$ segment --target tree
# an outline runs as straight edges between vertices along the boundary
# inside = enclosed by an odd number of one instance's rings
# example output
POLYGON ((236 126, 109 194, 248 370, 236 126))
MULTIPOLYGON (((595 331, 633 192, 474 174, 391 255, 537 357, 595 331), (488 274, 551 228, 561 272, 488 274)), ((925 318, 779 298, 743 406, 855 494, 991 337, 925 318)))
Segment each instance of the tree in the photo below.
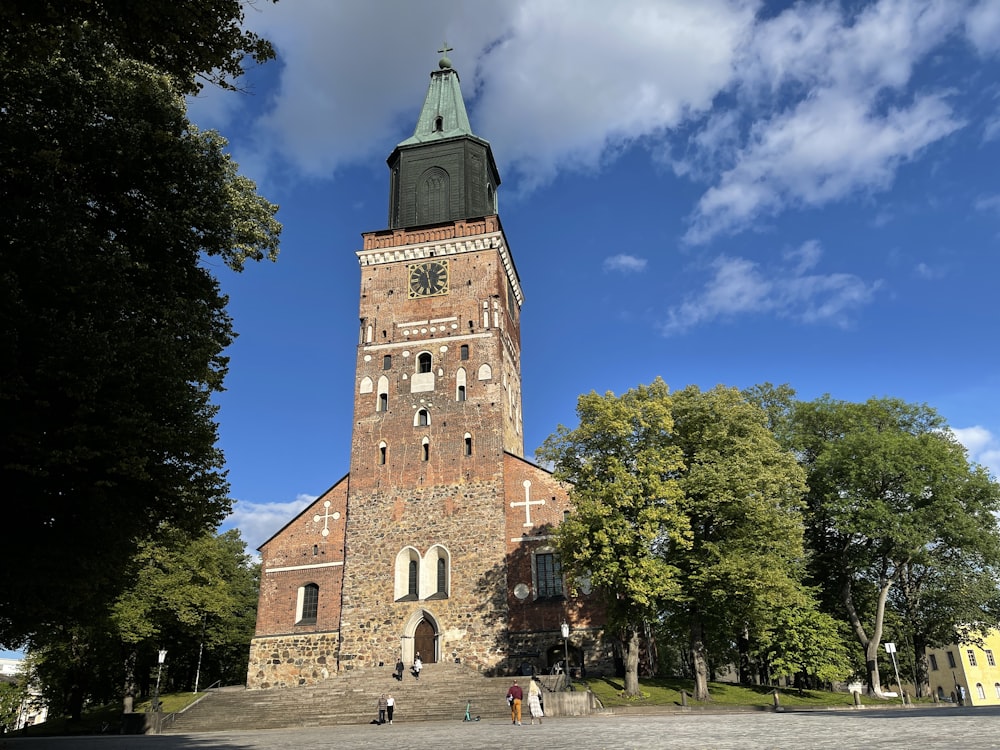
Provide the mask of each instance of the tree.
POLYGON ((197 89, 200 73, 230 86, 246 52, 261 61, 273 54, 267 43, 239 30, 243 9, 239 0, 212 3, 8 0, 0 8, 0 196, 4 253, 0 257, 0 422, 0 477, 8 503, 8 523, 18 531, 6 545, 7 562, 0 570, 0 644, 19 647, 29 635, 65 628, 86 631, 92 611, 104 611, 127 583, 129 562, 136 546, 166 523, 192 533, 213 529, 230 509, 211 395, 222 388, 227 362, 222 353, 234 336, 224 297, 205 259, 217 258, 236 271, 249 260, 275 259, 280 226, 275 219, 276 207, 257 194, 255 184, 238 174, 220 135, 198 131, 186 118, 183 94, 197 89))
POLYGON ((25 702, 28 698, 28 693, 26 687, 26 682, 23 677, 19 679, 0 678, 0 735, 11 732, 18 728, 18 724, 25 702))
POLYGON ((137 689, 136 667, 151 667, 157 650, 168 646, 175 681, 191 689, 224 677, 245 679, 250 642, 254 631, 258 585, 257 566, 252 564, 238 530, 231 530, 220 535, 205 534, 193 539, 175 530, 171 530, 156 541, 144 544, 136 557, 140 566, 134 582, 114 605, 112 617, 124 654, 125 711, 129 711, 137 689), (221 663, 215 661, 210 670, 202 658, 206 652, 220 651, 228 657, 221 663))
POLYGON ((680 595, 667 602, 664 614, 688 629, 695 699, 708 700, 709 657, 713 641, 717 649, 746 635, 753 642, 765 644, 775 636, 771 625, 777 613, 795 607, 808 614, 810 599, 804 595, 799 582, 804 568, 802 498, 805 490, 804 474, 791 453, 780 446, 769 429, 766 412, 737 390, 720 386, 704 392, 693 385, 672 394, 673 429, 670 442, 684 457, 676 478, 683 497, 682 505, 688 544, 663 549, 665 561, 679 572, 680 595))
POLYGON ((588 576, 607 604, 609 630, 620 632, 625 648, 625 694, 638 697, 639 635, 645 622, 653 621, 663 601, 678 592, 677 569, 666 560, 665 549, 688 544, 684 517, 680 513, 681 494, 673 477, 681 467, 680 453, 672 444, 671 400, 667 385, 659 378, 653 384, 632 389, 621 396, 591 393, 579 397, 577 405, 578 428, 571 430, 562 426, 536 451, 539 459, 553 463, 556 477, 571 482, 570 496, 575 508, 557 529, 556 540, 565 573, 571 578, 588 576))
MULTIPOLYGON (((973 570, 989 570, 996 562, 998 540, 995 514, 1000 506, 1000 493, 979 468, 969 466, 965 453, 934 409, 889 398, 873 399, 861 404, 836 401, 828 397, 797 404, 793 419, 795 443, 808 474, 808 537, 813 553, 812 575, 830 596, 826 603, 842 612, 863 651, 870 693, 882 695, 877 655, 886 619, 886 607, 892 588, 904 581, 912 601, 931 571, 948 574, 947 558, 958 555, 968 560, 973 570)), ((962 610, 951 608, 943 617, 946 621, 962 610)))

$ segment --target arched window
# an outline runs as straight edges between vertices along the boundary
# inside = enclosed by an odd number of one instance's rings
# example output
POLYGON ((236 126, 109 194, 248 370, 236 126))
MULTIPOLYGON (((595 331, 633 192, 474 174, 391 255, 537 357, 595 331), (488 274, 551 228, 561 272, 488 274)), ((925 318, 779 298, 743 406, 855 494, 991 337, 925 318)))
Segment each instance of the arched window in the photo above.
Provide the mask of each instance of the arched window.
POLYGON ((434 132, 443 132, 443 116, 437 116, 434 121, 434 132))
POLYGON ((472 437, 470 433, 466 433, 464 437, 464 455, 468 457, 472 455, 472 437))
POLYGON ((434 545, 427 553, 424 558, 426 563, 425 577, 421 584, 421 599, 441 599, 449 597, 450 583, 450 555, 446 548, 440 545, 434 545))
POLYGON ((414 426, 430 426, 430 417, 427 409, 420 409, 415 413, 414 422, 414 426))
POLYGON ((980 700, 985 700, 986 696, 984 687, 981 682, 976 684, 977 695, 980 700))
POLYGON ((379 445, 379 450, 378 461, 379 465, 385 465, 387 457, 387 445, 383 440, 379 445))
POLYGON ((450 191, 450 178, 447 172, 439 167, 432 167, 423 173, 418 180, 416 194, 416 221, 421 224, 432 223, 447 220, 450 191))
POLYGON ((417 560, 410 560, 408 568, 407 595, 416 598, 418 595, 418 572, 419 568, 417 560))
POLYGON ((994 685, 997 698, 1000 698, 1000 682, 998 682, 994 685))
POLYGON ((421 352, 417 358, 417 373, 430 373, 432 366, 432 358, 430 352, 421 352))
POLYGON ((414 601, 418 599, 419 593, 420 555, 414 547, 406 547, 397 554, 395 567, 394 596, 395 601, 414 601))
POLYGON ((424 437, 422 443, 422 461, 429 461, 429 438, 424 437))
POLYGON ((315 624, 317 619, 318 612, 319 586, 314 583, 310 583, 298 588, 297 603, 296 624, 315 624))
POLYGON ((366 376, 361 380, 359 388, 359 393, 364 394, 373 392, 374 388, 374 384, 371 378, 366 376))
POLYGON ((466 400, 466 372, 464 368, 459 368, 456 372, 456 401, 462 402, 466 400))
POLYGON ((489 365, 484 363, 484 364, 480 366, 478 373, 478 380, 488 380, 492 378, 492 371, 489 365))
POLYGON ((388 409, 388 392, 389 382, 387 377, 383 375, 379 378, 377 387, 378 395, 376 407, 377 411, 382 412, 386 412, 388 409))

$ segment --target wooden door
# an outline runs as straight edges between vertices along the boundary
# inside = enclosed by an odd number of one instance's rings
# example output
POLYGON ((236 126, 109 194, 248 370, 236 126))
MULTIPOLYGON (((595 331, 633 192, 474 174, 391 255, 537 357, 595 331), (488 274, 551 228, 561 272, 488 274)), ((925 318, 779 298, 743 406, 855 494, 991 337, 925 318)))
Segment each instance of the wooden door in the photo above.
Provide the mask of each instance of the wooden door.
POLYGON ((436 634, 433 626, 427 620, 422 620, 417 626, 414 635, 414 650, 420 654, 422 663, 427 664, 436 662, 436 634))

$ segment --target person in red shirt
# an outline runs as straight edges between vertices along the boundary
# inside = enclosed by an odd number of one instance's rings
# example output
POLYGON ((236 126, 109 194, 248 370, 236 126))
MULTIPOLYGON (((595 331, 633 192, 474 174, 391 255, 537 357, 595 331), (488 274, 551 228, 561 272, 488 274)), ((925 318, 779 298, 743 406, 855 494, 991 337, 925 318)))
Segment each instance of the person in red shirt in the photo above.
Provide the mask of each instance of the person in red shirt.
POLYGON ((511 709, 512 723, 519 726, 521 725, 521 708, 523 696, 523 691, 518 685, 516 679, 509 689, 507 695, 507 699, 511 709))

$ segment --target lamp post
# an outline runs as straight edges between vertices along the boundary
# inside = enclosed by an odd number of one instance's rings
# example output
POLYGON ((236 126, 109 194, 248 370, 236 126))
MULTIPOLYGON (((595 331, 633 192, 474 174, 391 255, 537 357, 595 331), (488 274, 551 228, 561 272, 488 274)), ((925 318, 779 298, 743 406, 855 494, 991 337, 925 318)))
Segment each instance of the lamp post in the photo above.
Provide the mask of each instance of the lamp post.
POLYGON ((893 665, 902 703, 905 705, 906 701, 901 684, 896 658, 896 644, 891 642, 886 642, 884 645, 885 651, 891 655, 893 665))
POLYGON ((158 653, 158 667, 157 678, 154 690, 154 695, 152 703, 152 709, 154 713, 159 713, 159 692, 162 667, 165 661, 167 650, 165 649, 160 649, 158 653))
POLYGON ((564 620, 561 625, 561 633, 564 640, 564 650, 565 658, 564 663, 566 682, 567 687, 569 686, 570 672, 570 666, 568 656, 568 643, 569 627, 568 623, 564 620))

